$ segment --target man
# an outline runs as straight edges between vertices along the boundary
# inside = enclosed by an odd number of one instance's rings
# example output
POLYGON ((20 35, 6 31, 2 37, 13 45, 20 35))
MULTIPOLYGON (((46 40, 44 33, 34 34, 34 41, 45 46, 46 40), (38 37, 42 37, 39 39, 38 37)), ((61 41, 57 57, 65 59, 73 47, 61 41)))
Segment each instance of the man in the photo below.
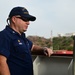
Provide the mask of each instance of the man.
POLYGON ((33 75, 33 67, 31 55, 31 52, 41 52, 48 56, 51 56, 49 55, 53 54, 52 50, 48 48, 44 48, 34 45, 33 44, 31 41, 26 38, 24 32, 28 30, 27 29, 30 23, 28 22, 31 21, 35 21, 36 19, 37 18, 33 16, 29 14, 29 13, 26 8, 22 7, 14 7, 11 11, 7 20, 8 24, 4 30, 0 32, 0 75, 33 75))

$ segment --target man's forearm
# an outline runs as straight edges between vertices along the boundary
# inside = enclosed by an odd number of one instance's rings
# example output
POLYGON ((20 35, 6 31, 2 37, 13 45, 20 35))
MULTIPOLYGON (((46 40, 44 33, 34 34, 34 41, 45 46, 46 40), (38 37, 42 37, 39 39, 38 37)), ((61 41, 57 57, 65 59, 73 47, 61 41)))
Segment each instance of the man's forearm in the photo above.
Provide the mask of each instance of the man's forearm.
POLYGON ((39 51, 43 50, 43 47, 41 47, 37 45, 33 45, 33 47, 32 51, 38 51, 39 49, 39 51))
POLYGON ((43 51, 43 47, 37 46, 38 45, 33 45, 32 52, 32 54, 44 54, 43 51))
POLYGON ((32 54, 36 54, 34 55, 39 54, 43 54, 50 57, 50 55, 54 54, 53 53, 53 50, 49 49, 51 48, 37 46, 38 45, 33 45, 32 50, 32 54))

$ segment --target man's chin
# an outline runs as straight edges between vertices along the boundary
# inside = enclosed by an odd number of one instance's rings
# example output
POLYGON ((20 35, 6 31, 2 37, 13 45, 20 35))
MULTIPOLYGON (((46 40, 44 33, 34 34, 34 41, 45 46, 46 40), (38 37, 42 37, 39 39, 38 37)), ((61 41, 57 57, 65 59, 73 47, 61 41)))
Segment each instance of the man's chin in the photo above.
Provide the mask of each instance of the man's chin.
POLYGON ((24 30, 25 33, 27 30, 24 30))

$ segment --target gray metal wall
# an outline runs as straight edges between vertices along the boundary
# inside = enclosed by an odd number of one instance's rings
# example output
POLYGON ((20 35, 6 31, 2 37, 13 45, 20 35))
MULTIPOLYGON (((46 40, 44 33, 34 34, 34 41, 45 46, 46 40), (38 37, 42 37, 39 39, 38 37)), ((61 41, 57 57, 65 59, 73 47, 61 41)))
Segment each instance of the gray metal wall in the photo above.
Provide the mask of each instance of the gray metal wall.
POLYGON ((34 75, 72 75, 73 67, 73 63, 72 59, 74 59, 72 57, 64 56, 54 56, 48 57, 40 55, 41 56, 32 56, 33 60, 34 71, 34 75))

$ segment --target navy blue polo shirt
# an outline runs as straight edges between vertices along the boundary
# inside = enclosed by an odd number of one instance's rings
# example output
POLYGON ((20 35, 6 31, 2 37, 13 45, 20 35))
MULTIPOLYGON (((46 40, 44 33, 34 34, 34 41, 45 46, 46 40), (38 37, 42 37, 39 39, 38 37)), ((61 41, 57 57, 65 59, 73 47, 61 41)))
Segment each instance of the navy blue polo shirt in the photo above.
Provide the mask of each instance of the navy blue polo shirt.
POLYGON ((9 26, 5 26, 7 27, 2 31, 0 33, 0 54, 6 57, 7 58, 7 62, 11 75, 33 75, 33 66, 32 62, 31 51, 32 45, 33 45, 31 41, 26 38, 24 33, 21 34, 23 35, 20 35, 11 28, 9 26))

